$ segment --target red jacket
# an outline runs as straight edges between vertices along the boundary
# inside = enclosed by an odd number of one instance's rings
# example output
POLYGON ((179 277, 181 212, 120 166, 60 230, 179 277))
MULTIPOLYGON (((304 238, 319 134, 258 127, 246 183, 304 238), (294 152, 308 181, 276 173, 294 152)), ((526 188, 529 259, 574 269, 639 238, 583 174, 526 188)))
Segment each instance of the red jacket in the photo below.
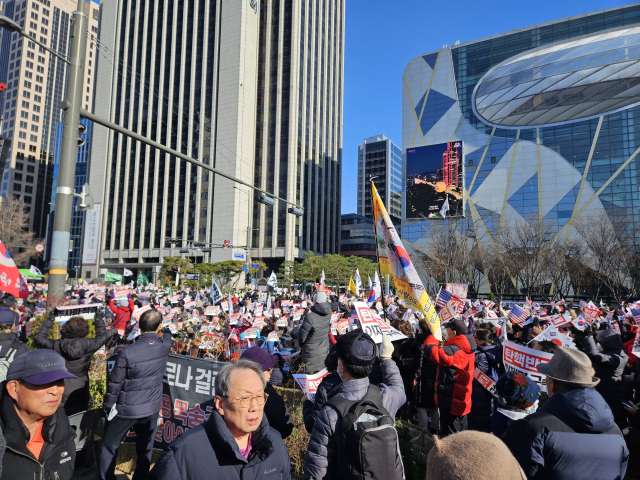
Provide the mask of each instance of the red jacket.
POLYGON ((632 354, 633 345, 634 345, 635 338, 633 338, 623 344, 623 348, 626 354, 628 355, 629 359, 629 365, 634 366, 638 359, 634 354, 632 354))
POLYGON ((113 300, 110 301, 109 306, 110 310, 115 314, 115 318, 113 322, 113 327, 118 330, 125 330, 126 326, 131 318, 131 315, 134 310, 134 305, 133 301, 129 298, 129 305, 125 307, 116 306, 113 300))
POLYGON ((473 375, 475 368, 475 355, 476 345, 471 334, 461 334, 450 339, 445 343, 443 348, 438 347, 438 340, 431 334, 424 343, 425 353, 429 355, 429 359, 438 366, 436 389, 436 403, 440 409, 448 412, 452 415, 459 416, 467 415, 471 409, 471 402, 473 375))

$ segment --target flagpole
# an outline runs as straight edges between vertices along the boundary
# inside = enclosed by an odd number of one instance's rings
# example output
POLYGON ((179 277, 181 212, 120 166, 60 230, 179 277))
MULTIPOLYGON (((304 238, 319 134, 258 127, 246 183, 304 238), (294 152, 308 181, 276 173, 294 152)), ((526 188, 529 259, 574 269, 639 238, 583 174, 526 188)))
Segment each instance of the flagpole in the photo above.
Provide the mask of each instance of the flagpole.
MULTIPOLYGON (((380 268, 380 264, 378 252, 377 233, 377 224, 375 216, 375 208, 374 211, 374 224, 375 244, 375 248, 379 278, 379 282, 381 282, 382 276, 380 268)), ((389 324, 386 315, 386 310, 383 297, 382 290, 382 286, 380 290, 381 292, 381 301, 383 308, 383 314, 385 323, 389 324)), ((373 179, 371 180, 372 187, 374 185, 373 179)), ((374 199, 372 194, 372 204, 374 199)))

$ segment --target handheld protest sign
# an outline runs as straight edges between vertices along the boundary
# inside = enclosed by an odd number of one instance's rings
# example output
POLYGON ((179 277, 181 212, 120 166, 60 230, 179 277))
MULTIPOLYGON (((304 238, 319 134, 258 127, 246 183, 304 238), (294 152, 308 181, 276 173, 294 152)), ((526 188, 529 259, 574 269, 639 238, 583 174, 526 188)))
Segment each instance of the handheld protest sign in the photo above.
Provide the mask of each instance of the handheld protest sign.
POLYGON ((539 385, 542 391, 546 392, 545 375, 541 374, 536 368, 539 363, 548 363, 554 355, 523 346, 507 340, 503 344, 503 360, 506 371, 516 370, 524 374, 539 385))
POLYGON ((294 378, 300 387, 311 399, 313 401, 319 385, 324 377, 328 375, 329 373, 326 368, 315 374, 311 375, 301 374, 293 374, 294 378))
POLYGON ((368 305, 363 302, 354 302, 354 307, 362 330, 372 338, 376 344, 382 343, 383 338, 381 329, 379 323, 374 317, 368 305))

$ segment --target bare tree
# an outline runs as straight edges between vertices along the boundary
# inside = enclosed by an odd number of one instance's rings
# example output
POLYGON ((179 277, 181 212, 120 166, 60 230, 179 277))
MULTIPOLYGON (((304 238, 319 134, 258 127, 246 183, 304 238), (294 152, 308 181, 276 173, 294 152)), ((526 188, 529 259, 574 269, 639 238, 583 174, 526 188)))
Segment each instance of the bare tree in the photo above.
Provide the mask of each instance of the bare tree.
POLYGON ((625 301, 636 294, 634 272, 634 259, 636 255, 634 228, 630 218, 625 215, 617 215, 610 217, 605 214, 596 216, 581 217, 575 222, 574 227, 578 233, 584 245, 584 253, 580 261, 593 271, 602 284, 606 287, 617 302, 625 301))
POLYGON ((17 266, 27 266, 31 259, 40 257, 41 253, 36 252, 35 248, 38 243, 43 243, 42 239, 37 239, 35 233, 28 230, 29 218, 29 214, 20 198, 11 195, 2 199, 0 205, 0 239, 8 250, 17 266))

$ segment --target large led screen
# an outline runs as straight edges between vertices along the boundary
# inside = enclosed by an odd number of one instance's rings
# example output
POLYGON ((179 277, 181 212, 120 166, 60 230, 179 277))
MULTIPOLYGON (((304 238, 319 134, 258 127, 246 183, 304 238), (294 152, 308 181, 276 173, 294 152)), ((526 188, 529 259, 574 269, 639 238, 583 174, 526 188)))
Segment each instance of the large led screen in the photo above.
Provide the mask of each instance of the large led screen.
POLYGON ((464 216, 463 193, 463 149, 461 141, 407 149, 406 154, 406 175, 405 179, 406 195, 406 206, 405 210, 407 219, 436 218, 464 216))

